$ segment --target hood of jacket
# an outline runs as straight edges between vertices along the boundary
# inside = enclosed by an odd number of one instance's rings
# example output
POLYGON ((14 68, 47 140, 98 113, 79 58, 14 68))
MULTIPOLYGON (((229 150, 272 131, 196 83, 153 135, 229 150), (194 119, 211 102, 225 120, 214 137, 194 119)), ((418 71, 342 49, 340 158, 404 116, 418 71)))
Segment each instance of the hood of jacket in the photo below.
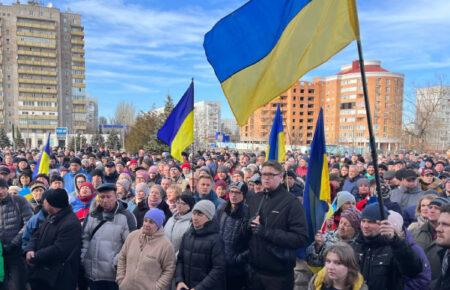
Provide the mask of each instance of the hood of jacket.
MULTIPOLYGON (((314 283, 314 290, 321 290, 322 288, 323 283, 325 279, 326 273, 326 268, 322 268, 315 276, 314 283)), ((352 290, 359 290, 363 287, 364 283, 364 279, 362 275, 359 273, 358 272, 358 277, 352 288, 352 290)))

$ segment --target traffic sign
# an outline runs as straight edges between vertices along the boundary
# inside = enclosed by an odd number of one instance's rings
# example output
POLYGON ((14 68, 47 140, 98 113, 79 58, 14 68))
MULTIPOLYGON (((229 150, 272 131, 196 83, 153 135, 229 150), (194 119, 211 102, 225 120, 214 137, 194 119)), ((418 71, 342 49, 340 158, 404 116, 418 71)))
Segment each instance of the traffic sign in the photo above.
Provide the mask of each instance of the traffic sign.
POLYGON ((56 137, 57 135, 57 140, 61 141, 65 141, 66 139, 66 137, 68 133, 68 128, 66 127, 58 127, 55 129, 56 137))

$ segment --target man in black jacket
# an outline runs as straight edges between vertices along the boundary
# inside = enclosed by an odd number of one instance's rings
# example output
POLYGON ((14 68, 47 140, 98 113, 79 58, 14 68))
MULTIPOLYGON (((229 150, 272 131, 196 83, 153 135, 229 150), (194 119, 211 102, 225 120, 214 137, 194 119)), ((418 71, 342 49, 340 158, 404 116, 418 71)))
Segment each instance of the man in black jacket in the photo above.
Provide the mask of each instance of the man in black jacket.
MULTIPOLYGON (((373 203, 366 206, 362 212, 361 227, 361 234, 355 241, 353 245, 359 264, 361 272, 370 290, 384 289, 389 290, 404 289, 404 284, 402 276, 413 278, 422 271, 422 263, 419 257, 407 243, 404 239, 400 238, 395 232, 394 227, 386 220, 382 220, 379 205, 378 203, 373 203)), ((384 206, 385 219, 390 214, 384 206)))
POLYGON ((250 266, 249 289, 268 290, 293 289, 294 281, 294 270, 296 259, 296 250, 307 243, 307 229, 304 211, 299 200, 287 191, 282 184, 283 178, 283 168, 277 161, 267 161, 262 165, 261 174, 264 191, 253 196, 248 202, 249 206, 251 238, 249 244, 249 262, 250 266))
POLYGON ((47 218, 40 227, 38 231, 31 240, 29 248, 25 250, 27 263, 31 266, 29 282, 32 290, 41 289, 58 289, 75 290, 76 288, 81 246, 81 224, 69 205, 67 193, 64 189, 52 189, 45 192, 44 207, 49 214, 47 218))
POLYGON ((440 253, 440 255, 442 262, 441 274, 436 284, 432 289, 437 290, 450 290, 450 269, 449 264, 450 260, 450 251, 449 253, 450 245, 450 204, 445 204, 440 208, 441 213, 439 217, 436 230, 437 234, 436 243, 443 248, 440 253))

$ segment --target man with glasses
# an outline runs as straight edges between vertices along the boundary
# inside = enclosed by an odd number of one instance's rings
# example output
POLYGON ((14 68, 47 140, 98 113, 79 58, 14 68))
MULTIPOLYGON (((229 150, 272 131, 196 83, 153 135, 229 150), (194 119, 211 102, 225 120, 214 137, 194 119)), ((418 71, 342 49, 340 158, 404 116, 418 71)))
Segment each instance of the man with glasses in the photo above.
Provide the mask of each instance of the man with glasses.
POLYGON ((249 289, 267 290, 272 289, 293 289, 294 283, 294 269, 296 262, 296 250, 307 243, 307 229, 304 211, 299 200, 287 191, 282 184, 283 178, 283 168, 277 161, 266 161, 262 166, 261 172, 262 184, 264 190, 262 194, 256 194, 248 201, 250 217, 249 229, 251 233, 249 244, 249 252, 250 274, 249 289))
POLYGON ((425 193, 419 188, 417 180, 417 175, 415 171, 411 169, 402 169, 398 171, 397 170, 395 178, 400 181, 400 186, 396 189, 391 192, 391 201, 398 203, 403 211, 408 208, 413 206, 414 207, 417 205, 420 199, 425 193))
POLYGON ((450 247, 450 204, 446 204, 441 207, 441 213, 438 220, 436 230, 437 234, 436 243, 443 248, 439 254, 442 262, 442 266, 440 270, 440 275, 437 281, 432 289, 439 290, 450 289, 450 274, 449 259, 450 255, 449 251, 450 247))
POLYGON ((427 221, 421 226, 415 229, 412 233, 413 237, 417 244, 423 248, 426 255, 429 261, 431 268, 432 278, 431 276, 433 282, 439 277, 441 269, 441 261, 438 252, 442 249, 436 242, 436 229, 438 225, 438 221, 441 214, 441 208, 450 202, 447 198, 439 197, 432 200, 428 206, 429 207, 427 217, 427 221))

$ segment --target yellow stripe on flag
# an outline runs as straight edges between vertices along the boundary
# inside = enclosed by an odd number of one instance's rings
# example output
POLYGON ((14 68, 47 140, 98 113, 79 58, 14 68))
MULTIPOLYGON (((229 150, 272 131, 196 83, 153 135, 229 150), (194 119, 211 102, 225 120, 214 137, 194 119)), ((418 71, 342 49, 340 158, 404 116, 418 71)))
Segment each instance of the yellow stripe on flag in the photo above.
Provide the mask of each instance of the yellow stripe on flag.
POLYGON ((171 144, 171 155, 176 159, 183 162, 182 153, 194 140, 194 111, 191 111, 186 118, 180 127, 178 131, 171 144))

